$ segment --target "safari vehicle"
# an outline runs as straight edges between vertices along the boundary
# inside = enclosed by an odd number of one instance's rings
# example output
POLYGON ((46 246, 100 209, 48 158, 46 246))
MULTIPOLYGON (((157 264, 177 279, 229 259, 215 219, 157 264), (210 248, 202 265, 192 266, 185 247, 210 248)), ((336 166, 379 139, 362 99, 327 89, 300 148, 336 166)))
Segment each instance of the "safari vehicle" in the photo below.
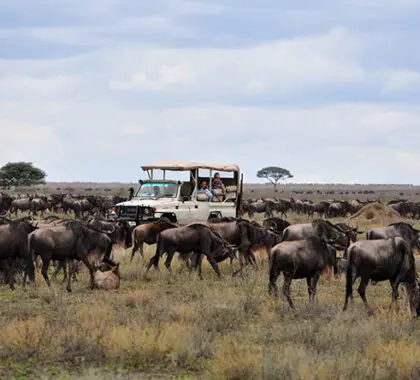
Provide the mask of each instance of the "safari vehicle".
POLYGON ((132 227, 137 225, 154 221, 162 217, 166 217, 174 223, 183 224, 194 222, 205 222, 210 217, 237 217, 241 201, 242 187, 242 177, 238 166, 231 164, 217 164, 201 162, 177 161, 157 161, 141 167, 147 173, 148 179, 139 181, 140 186, 134 194, 133 198, 125 202, 120 203, 115 206, 114 211, 117 217, 128 221, 132 227), (225 192, 220 189, 212 190, 213 195, 210 201, 206 194, 197 193, 200 182, 206 180, 210 190, 212 186, 212 178, 216 172, 220 173, 222 181, 225 187, 225 192), (171 179, 179 175, 187 176, 186 180, 171 179))

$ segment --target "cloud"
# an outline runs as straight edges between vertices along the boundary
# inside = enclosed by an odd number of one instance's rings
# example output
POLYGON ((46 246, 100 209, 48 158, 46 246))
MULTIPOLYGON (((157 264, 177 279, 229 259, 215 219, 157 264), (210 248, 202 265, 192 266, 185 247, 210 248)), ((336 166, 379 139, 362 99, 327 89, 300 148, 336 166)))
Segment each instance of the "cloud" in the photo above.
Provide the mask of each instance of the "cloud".
POLYGON ((383 85, 383 92, 409 92, 416 91, 420 93, 420 74, 419 72, 407 69, 402 69, 400 70, 395 70, 390 72, 387 79, 383 85))
POLYGON ((129 60, 134 63, 128 70, 123 62, 121 70, 127 77, 127 71, 136 70, 126 80, 116 79, 110 81, 111 90, 166 91, 187 92, 196 96, 205 89, 212 94, 241 93, 280 93, 284 95, 313 86, 335 86, 348 83, 361 82, 364 78, 365 72, 356 60, 361 48, 359 41, 346 30, 339 28, 319 36, 292 39, 238 49, 145 49, 139 52, 133 51, 129 60))
MULTIPOLYGON (((417 155, 417 121, 420 115, 420 109, 413 107, 386 107, 379 105, 349 104, 309 108, 258 108, 215 106, 190 107, 149 110, 123 110, 112 107, 102 108, 101 103, 75 104, 60 109, 51 116, 47 110, 53 108, 41 103, 44 112, 34 108, 21 116, 22 122, 13 125, 13 144, 8 144, 0 153, 0 162, 11 155, 30 158, 43 163, 52 180, 65 180, 69 178, 81 180, 110 180, 109 175, 116 180, 134 180, 139 174, 139 166, 147 161, 157 159, 185 159, 217 161, 238 163, 244 172, 246 180, 254 182, 256 170, 268 165, 278 165, 290 169, 296 177, 292 181, 352 182, 356 177, 366 182, 384 182, 383 177, 392 182, 420 182, 420 175, 409 162, 409 158, 417 155), (39 125, 46 125, 36 139, 32 139, 40 126, 31 124, 31 120, 40 120, 39 125), (64 116, 60 129, 53 126, 64 116), (16 136, 28 136, 19 141, 16 136), (32 126, 33 133, 27 135, 32 126)), ((2 122, 0 129, 9 131, 9 126, 2 122)), ((10 108, 2 104, 1 110, 10 108)))
POLYGON ((420 54, 415 47, 420 36, 418 2, 383 0, 368 3, 355 0, 325 0, 310 4, 306 1, 244 0, 220 1, 157 0, 149 2, 126 0, 54 1, 4 0, 0 17, 0 127, 2 145, 0 163, 19 159, 34 161, 49 173, 49 180, 136 180, 142 163, 155 159, 191 159, 240 163, 248 182, 256 181, 255 172, 263 166, 280 165, 291 170, 297 182, 391 182, 420 183, 420 177, 416 169, 420 91, 420 54))

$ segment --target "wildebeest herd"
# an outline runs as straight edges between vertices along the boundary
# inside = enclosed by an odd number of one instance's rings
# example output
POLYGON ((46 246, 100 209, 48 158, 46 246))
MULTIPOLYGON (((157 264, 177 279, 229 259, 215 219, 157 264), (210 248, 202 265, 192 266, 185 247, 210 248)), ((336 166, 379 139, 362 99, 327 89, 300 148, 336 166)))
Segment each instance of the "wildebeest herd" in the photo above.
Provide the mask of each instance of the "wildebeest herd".
MULTIPOLYGON (((286 218, 288 212, 295 212, 300 215, 306 215, 310 217, 328 218, 341 217, 354 214, 363 207, 370 203, 376 202, 376 200, 370 200, 362 201, 358 199, 352 200, 334 200, 315 202, 308 199, 300 199, 290 198, 290 200, 270 198, 260 198, 256 199, 247 199, 242 208, 244 213, 248 214, 249 218, 253 218, 255 214, 259 213, 263 214, 267 218, 273 216, 275 211, 286 218)), ((413 219, 420 219, 420 202, 413 202, 401 199, 389 201, 387 205, 404 217, 409 217, 413 219)))
MULTIPOLYGON (((147 270, 153 267, 158 269, 160 259, 166 254, 165 266, 169 269, 176 252, 190 270, 197 270, 200 278, 203 257, 207 260, 217 275, 222 276, 218 265, 229 258, 233 275, 243 274, 245 266, 259 268, 254 252, 258 249, 266 249, 269 265, 268 288, 270 294, 275 297, 278 293, 276 282, 280 274, 284 275, 283 293, 291 308, 295 308, 290 291, 292 279, 306 279, 310 302, 314 301, 320 276, 324 273, 330 276, 332 270, 337 277, 346 272, 345 310, 352 295, 353 283, 360 277, 359 295, 368 309, 366 287, 371 282, 389 281, 392 289, 392 302, 397 301, 399 285, 405 283, 413 317, 419 313, 419 289, 417 283, 414 250, 420 248, 420 232, 405 222, 394 223, 388 226, 361 231, 345 223, 333 223, 324 219, 333 216, 344 216, 361 208, 367 202, 322 202, 318 204, 295 200, 283 201, 272 199, 245 202, 243 210, 251 217, 256 213, 264 213, 266 217, 261 223, 242 218, 230 218, 210 219, 205 223, 194 223, 184 226, 177 225, 164 218, 152 223, 140 225, 131 230, 127 222, 116 219, 110 220, 103 217, 112 200, 106 206, 97 199, 65 196, 59 198, 51 197, 16 198, 0 195, 0 210, 9 212, 7 217, 0 217, 0 272, 3 276, 3 281, 13 289, 18 271, 23 273, 23 284, 35 281, 35 263, 41 262, 41 273, 47 284, 51 285, 48 271, 51 261, 55 262, 56 272, 64 270, 67 290, 71 292, 71 283, 75 278, 77 263, 81 262, 89 269, 91 289, 95 287, 95 274, 104 266, 116 273, 119 265, 113 261, 112 251, 114 244, 123 244, 124 248, 132 247, 132 260, 138 250, 143 257, 143 244, 156 244, 155 253, 147 265, 147 270), (39 200, 49 203, 48 209, 65 213, 72 209, 77 219, 61 218, 52 215, 35 220, 32 216, 16 217, 17 206, 37 204, 39 200), (307 223, 290 225, 286 220, 273 216, 274 211, 284 216, 289 210, 310 215, 318 214, 319 218, 307 223), (366 240, 358 240, 357 235, 365 234, 366 240), (343 251, 342 257, 338 256, 337 251, 343 251)), ((26 209, 34 214, 43 210, 32 206, 26 209)), ((389 203, 394 206, 407 201, 389 203)))
POLYGON ((27 212, 31 215, 38 215, 39 212, 41 216, 46 212, 52 212, 56 214, 63 214, 67 215, 74 214, 77 218, 89 215, 99 215, 105 217, 114 204, 127 200, 127 197, 113 196, 89 195, 85 196, 83 195, 65 194, 55 193, 50 195, 30 194, 24 194, 13 197, 0 192, 0 215, 9 213, 17 217, 20 212, 27 212))

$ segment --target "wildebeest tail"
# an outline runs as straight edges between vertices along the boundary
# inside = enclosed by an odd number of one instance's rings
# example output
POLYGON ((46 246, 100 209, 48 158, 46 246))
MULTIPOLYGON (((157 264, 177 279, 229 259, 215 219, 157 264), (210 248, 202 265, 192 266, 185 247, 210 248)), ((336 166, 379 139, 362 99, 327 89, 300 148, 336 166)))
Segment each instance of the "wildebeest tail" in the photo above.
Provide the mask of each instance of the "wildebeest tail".
POLYGON ((31 234, 30 233, 27 244, 25 248, 28 252, 25 252, 27 262, 26 269, 26 273, 29 278, 29 279, 33 284, 35 281, 35 264, 34 266, 35 253, 31 247, 33 247, 35 236, 31 234))

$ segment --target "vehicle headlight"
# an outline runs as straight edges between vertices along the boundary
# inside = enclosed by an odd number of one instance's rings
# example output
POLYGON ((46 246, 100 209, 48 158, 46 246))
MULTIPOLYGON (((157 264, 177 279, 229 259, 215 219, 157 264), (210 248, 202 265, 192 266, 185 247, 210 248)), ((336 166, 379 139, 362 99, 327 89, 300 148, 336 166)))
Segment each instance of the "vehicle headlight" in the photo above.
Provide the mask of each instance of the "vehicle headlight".
POLYGON ((150 213, 150 212, 149 208, 145 208, 144 210, 144 214, 147 215, 151 214, 150 213))

